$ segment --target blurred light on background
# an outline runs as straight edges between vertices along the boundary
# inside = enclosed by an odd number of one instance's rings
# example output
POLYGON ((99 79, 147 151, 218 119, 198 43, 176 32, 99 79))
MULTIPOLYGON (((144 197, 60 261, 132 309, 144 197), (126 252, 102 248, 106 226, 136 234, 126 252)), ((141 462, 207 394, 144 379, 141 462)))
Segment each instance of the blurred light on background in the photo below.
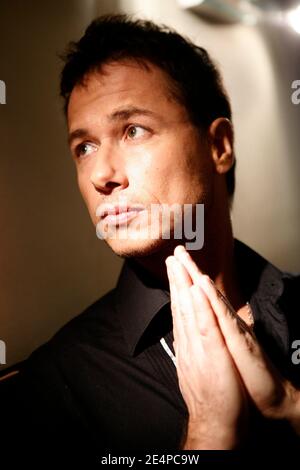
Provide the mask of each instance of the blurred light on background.
POLYGON ((286 19, 291 28, 293 28, 296 32, 300 34, 300 4, 298 7, 294 9, 289 11, 286 15, 286 19))

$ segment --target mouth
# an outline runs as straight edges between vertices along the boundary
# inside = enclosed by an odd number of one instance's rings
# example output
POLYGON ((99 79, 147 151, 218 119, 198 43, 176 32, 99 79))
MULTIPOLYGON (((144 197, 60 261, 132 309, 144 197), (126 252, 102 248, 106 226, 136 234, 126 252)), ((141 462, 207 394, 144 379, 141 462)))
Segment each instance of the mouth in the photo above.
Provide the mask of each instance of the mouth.
POLYGON ((131 211, 123 212, 118 214, 114 214, 106 215, 103 220, 107 223, 111 225, 118 225, 125 224, 127 223, 138 215, 141 211, 133 210, 129 210, 131 211))
POLYGON ((101 209, 96 211, 96 216, 100 216, 101 220, 110 225, 119 225, 126 224, 134 218, 138 216, 141 212, 145 210, 145 208, 141 206, 127 207, 129 206, 120 207, 122 206, 112 206, 107 208, 101 209))

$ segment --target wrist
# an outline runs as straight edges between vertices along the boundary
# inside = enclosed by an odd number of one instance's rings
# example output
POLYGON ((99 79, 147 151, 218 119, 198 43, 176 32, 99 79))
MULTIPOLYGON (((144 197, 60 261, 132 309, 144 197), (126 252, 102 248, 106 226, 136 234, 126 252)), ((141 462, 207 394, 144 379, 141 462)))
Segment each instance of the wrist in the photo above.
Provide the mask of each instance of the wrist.
POLYGON ((293 385, 289 383, 287 389, 287 401, 288 403, 286 407, 286 410, 284 418, 290 423, 297 433, 298 434, 300 435, 300 391, 296 389, 293 385))
POLYGON ((219 425, 207 425, 205 426, 203 422, 200 424, 196 422, 190 422, 189 420, 185 435, 185 440, 182 449, 185 450, 227 450, 236 448, 238 444, 237 434, 235 430, 229 430, 228 427, 223 427, 219 425))

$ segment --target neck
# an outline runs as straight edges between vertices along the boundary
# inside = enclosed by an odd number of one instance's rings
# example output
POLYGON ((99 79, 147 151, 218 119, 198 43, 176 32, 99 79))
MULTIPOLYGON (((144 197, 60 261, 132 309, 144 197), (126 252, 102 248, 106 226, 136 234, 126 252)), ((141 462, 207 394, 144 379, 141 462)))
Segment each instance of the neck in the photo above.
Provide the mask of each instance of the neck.
MULTIPOLYGON (((244 304, 247 299, 243 299, 236 273, 236 268, 234 262, 234 242, 229 212, 229 210, 218 212, 214 211, 205 219, 205 239, 203 248, 200 250, 193 250, 189 251, 194 261, 202 272, 208 274, 215 283, 218 289, 227 297, 234 308, 237 312, 244 304)), ((145 269, 158 283, 161 288, 169 291, 169 283, 165 264, 165 260, 168 256, 173 255, 174 249, 178 244, 185 244, 185 240, 171 240, 160 250, 148 256, 139 258, 135 258, 135 261, 145 269)))

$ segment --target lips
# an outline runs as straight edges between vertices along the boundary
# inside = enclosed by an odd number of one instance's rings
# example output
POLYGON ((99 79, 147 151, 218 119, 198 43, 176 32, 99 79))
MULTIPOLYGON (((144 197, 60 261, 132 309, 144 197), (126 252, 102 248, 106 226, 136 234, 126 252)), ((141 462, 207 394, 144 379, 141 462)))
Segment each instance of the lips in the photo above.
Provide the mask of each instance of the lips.
POLYGON ((114 225, 118 225, 126 223, 137 216, 141 211, 145 210, 144 206, 138 205, 131 206, 125 205, 102 205, 104 206, 99 206, 96 212, 96 216, 100 217, 102 221, 104 221, 109 224, 114 225))
POLYGON ((144 208, 144 207, 140 205, 129 206, 127 205, 105 205, 97 208, 96 215, 97 216, 103 219, 109 215, 115 215, 130 212, 138 212, 145 209, 144 208))

